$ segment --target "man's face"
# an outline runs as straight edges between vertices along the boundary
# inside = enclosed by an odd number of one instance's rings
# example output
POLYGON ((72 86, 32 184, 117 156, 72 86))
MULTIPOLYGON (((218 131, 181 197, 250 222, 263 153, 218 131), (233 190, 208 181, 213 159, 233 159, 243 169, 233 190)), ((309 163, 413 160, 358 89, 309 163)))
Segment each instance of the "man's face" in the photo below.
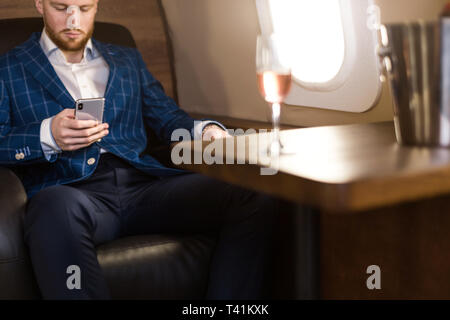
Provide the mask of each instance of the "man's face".
POLYGON ((82 50, 93 33, 95 16, 97 11, 98 0, 35 0, 37 10, 38 10, 43 17, 47 34, 58 47, 64 51, 78 51, 82 50), (80 28, 74 29, 67 29, 67 20, 69 16, 67 12, 68 7, 72 5, 78 6, 80 9, 80 28))

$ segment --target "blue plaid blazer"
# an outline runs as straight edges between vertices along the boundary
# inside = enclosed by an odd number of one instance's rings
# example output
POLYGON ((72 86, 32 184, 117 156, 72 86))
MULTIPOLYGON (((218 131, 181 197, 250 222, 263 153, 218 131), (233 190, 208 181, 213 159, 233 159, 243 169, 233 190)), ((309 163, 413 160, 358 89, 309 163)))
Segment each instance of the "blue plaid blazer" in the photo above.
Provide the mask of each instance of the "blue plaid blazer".
POLYGON ((184 171, 165 167, 151 156, 143 153, 147 144, 147 137, 144 123, 150 127, 160 139, 169 144, 172 132, 178 128, 184 128, 192 132, 194 120, 178 107, 174 101, 165 94, 161 85, 149 72, 139 52, 135 49, 106 44, 93 40, 94 45, 109 65, 110 73, 105 95, 104 121, 110 124, 109 134, 100 141, 80 150, 55 154, 48 161, 44 156, 40 141, 40 128, 42 120, 57 114, 65 108, 74 108, 75 102, 57 75, 40 46, 39 41, 41 33, 34 33, 29 40, 0 57, 0 166, 10 167, 21 179, 29 197, 48 186, 70 183, 87 178, 96 170, 101 147, 126 160, 136 168, 148 174, 159 176, 180 174, 184 171))

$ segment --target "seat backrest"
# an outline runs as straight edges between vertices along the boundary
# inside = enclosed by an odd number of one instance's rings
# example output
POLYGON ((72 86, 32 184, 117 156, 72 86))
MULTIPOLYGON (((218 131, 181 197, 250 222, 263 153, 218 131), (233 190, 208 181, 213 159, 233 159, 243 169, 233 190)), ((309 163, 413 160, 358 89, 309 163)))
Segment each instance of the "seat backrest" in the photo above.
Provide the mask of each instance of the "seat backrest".
MULTIPOLYGON (((128 46, 136 46, 139 50, 150 71, 162 84, 167 94, 178 102, 176 80, 169 28, 161 0, 135 0, 131 1, 115 0, 101 0, 96 18, 96 28, 93 36, 99 41, 128 46), (128 37, 125 33, 133 36, 128 37)), ((37 11, 34 5, 34 1, 26 0, 0 0, 0 21, 1 25, 0 54, 28 39, 33 31, 43 31, 42 18, 37 11)))
MULTIPOLYGON (((11 49, 27 40, 33 32, 39 32, 43 30, 43 18, 28 18, 8 19, 0 20, 0 30, 9 30, 3 33, 0 39, 0 55, 5 53, 11 49)), ((130 47, 136 47, 136 43, 128 29, 120 25, 116 24, 101 22, 96 22, 93 37, 99 41, 130 47)))

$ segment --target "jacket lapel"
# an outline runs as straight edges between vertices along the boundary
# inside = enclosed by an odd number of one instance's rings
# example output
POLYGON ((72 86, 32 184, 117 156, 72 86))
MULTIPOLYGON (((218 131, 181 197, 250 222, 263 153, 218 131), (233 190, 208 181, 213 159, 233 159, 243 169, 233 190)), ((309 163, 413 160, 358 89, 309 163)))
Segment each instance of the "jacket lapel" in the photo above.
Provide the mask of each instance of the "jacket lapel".
POLYGON ((120 60, 117 56, 118 52, 112 48, 107 44, 102 43, 92 39, 94 45, 100 53, 105 60, 109 67, 109 77, 105 93, 105 98, 107 102, 112 102, 115 96, 116 90, 120 87, 121 71, 120 64, 120 60))
MULTIPOLYGON (((16 48, 16 57, 22 62, 24 66, 36 80, 40 82, 43 87, 50 92, 62 108, 67 108, 74 107, 75 102, 56 73, 53 67, 46 56, 41 47, 39 41, 41 33, 34 33, 30 39, 20 46, 16 48)), ((109 66, 109 77, 105 93, 105 98, 107 103, 113 103, 117 88, 119 88, 122 75, 121 61, 116 50, 108 45, 92 39, 94 45, 99 51, 109 66)))
POLYGON ((16 56, 23 64, 25 69, 55 98, 62 108, 69 108, 74 107, 75 102, 56 73, 42 49, 39 43, 40 33, 34 33, 30 39, 20 46, 16 48, 16 56))

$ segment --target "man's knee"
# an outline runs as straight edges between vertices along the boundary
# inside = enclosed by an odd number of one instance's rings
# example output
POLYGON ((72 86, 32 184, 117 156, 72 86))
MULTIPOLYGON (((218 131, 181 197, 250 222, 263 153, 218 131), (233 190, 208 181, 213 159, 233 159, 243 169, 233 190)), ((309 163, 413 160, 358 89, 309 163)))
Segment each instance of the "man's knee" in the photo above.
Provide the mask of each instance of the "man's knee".
POLYGON ((86 203, 86 197, 80 191, 70 187, 60 185, 47 188, 39 192, 29 200, 26 210, 24 225, 26 235, 34 226, 40 228, 44 232, 51 232, 57 229, 59 230, 70 227, 68 221, 81 213, 79 209, 86 203))
POLYGON ((277 200, 274 198, 263 193, 239 187, 233 187, 232 197, 233 209, 231 210, 232 218, 238 220, 250 218, 255 221, 269 231, 275 219, 277 208, 277 200))
POLYGON ((257 209, 257 210, 261 223, 270 234, 270 230, 271 232, 274 224, 277 212, 277 200, 274 198, 265 194, 257 192, 252 192, 252 197, 250 197, 251 201, 254 201, 254 205, 257 209))

